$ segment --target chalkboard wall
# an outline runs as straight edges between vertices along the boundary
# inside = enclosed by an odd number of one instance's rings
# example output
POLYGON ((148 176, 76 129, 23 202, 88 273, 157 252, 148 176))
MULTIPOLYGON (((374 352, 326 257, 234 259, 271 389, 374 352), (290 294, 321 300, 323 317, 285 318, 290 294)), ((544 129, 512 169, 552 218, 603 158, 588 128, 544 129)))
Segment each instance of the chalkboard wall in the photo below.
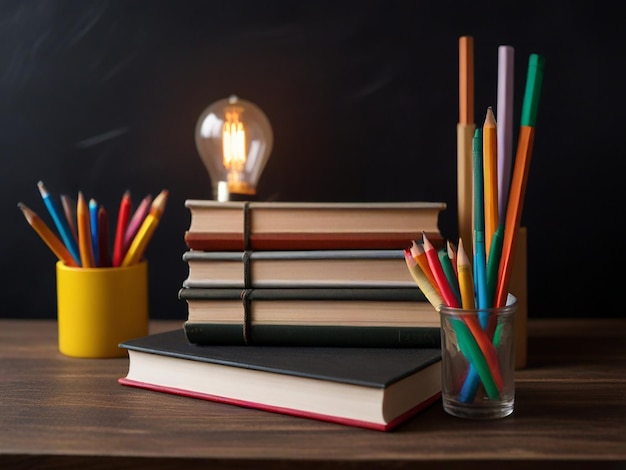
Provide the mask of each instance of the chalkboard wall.
MULTIPOLYGON (((210 179, 195 149, 194 128, 199 115, 210 103, 234 93, 261 106, 272 123, 275 139, 272 155, 259 184, 258 199, 287 201, 444 201, 449 205, 440 222, 444 236, 456 239, 456 125, 458 118, 458 37, 471 34, 475 40, 476 122, 482 122, 487 106, 496 106, 497 46, 509 43, 516 51, 515 106, 520 111, 529 54, 546 55, 546 69, 522 222, 528 228, 529 316, 622 316, 623 309, 612 292, 621 292, 609 273, 623 258, 617 226, 625 190, 621 170, 623 156, 624 56, 623 15, 596 2, 538 1, 515 2, 331 1, 240 1, 138 0, 133 1, 3 0, 0 4, 0 212, 3 223, 0 242, 2 317, 55 318, 55 257, 25 221, 16 204, 21 200, 51 223, 36 186, 41 179, 55 196, 82 193, 106 206, 113 218, 124 190, 131 189, 134 205, 145 195, 169 188, 170 198, 164 216, 148 249, 151 317, 185 319, 186 307, 176 296, 186 273, 183 235, 190 221, 184 199, 212 197, 210 179)), ((518 129, 520 112, 514 113, 518 129)))

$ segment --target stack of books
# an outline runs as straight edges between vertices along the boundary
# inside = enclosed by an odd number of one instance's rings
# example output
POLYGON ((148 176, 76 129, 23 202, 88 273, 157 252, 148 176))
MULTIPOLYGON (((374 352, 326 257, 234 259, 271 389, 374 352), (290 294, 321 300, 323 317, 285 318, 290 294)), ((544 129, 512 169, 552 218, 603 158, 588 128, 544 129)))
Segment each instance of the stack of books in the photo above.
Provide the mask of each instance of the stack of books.
POLYGON ((130 353, 129 375, 120 379, 121 384, 373 429, 390 430, 439 398, 441 393, 439 315, 414 282, 406 264, 403 250, 424 233, 440 248, 444 242, 438 228, 439 215, 446 204, 425 202, 371 203, 220 202, 204 200, 186 200, 185 205, 191 212, 191 223, 184 236, 188 250, 182 255, 190 270, 177 296, 188 304, 188 317, 180 330, 128 341, 120 345, 130 353))
POLYGON ((431 241, 441 245, 442 239, 438 227, 439 214, 446 206, 442 203, 407 202, 401 203, 356 203, 220 202, 188 199, 185 203, 191 214, 191 224, 184 237, 189 250, 182 255, 190 269, 178 296, 188 304, 188 318, 183 327, 189 341, 198 344, 233 344, 297 346, 317 346, 438 347, 440 339, 438 314, 417 286, 406 266, 403 249, 410 247, 412 240, 426 233, 431 241))

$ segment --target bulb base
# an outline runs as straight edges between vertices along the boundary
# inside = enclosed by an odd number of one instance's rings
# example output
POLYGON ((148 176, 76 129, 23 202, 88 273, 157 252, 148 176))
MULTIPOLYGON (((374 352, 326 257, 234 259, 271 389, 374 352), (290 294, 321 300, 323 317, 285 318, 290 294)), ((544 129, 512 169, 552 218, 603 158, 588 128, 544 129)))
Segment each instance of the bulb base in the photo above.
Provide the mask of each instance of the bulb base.
POLYGON ((248 186, 245 191, 236 192, 232 192, 229 188, 229 183, 225 181, 219 181, 214 189, 214 197, 218 202, 239 201, 247 201, 256 199, 256 193, 253 189, 248 186))

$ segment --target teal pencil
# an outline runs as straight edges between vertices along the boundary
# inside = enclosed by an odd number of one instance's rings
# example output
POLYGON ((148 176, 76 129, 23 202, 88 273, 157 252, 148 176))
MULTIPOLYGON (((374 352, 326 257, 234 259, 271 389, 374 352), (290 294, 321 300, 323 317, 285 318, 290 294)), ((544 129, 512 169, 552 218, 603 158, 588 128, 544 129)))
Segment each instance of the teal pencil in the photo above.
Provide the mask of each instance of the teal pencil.
POLYGON ((489 307, 494 307, 495 294, 498 280, 498 274, 504 236, 504 224, 500 223, 498 226, 492 238, 487 264, 487 297, 488 301, 487 303, 489 307))
MULTIPOLYGON (((476 304, 479 309, 488 308, 488 301, 486 278, 486 255, 484 225, 484 198, 483 187, 484 185, 483 172, 482 134, 481 129, 476 129, 473 141, 473 162, 474 186, 473 184, 474 198, 473 216, 474 218, 474 278, 476 290, 476 304)), ((484 329, 487 327, 488 313, 481 313, 479 317, 481 325, 484 329)))
POLYGON ((442 268, 447 279, 451 289, 459 304, 461 304, 461 298, 459 285, 457 277, 453 266, 449 256, 446 249, 438 249, 438 255, 442 268))
POLYGON ((45 187, 42 181, 38 181, 37 185, 44 203, 45 204, 62 239, 64 244, 79 267, 81 264, 81 259, 77 243, 69 227, 64 215, 54 201, 45 187))

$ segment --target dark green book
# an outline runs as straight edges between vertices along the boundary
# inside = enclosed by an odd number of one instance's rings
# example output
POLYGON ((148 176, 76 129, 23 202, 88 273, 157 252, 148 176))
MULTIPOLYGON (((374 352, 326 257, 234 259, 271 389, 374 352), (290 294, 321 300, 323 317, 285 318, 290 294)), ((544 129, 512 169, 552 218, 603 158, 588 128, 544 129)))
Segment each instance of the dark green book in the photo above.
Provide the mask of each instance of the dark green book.
POLYGON ((177 296, 188 303, 188 317, 183 326, 184 332, 191 343, 206 345, 250 345, 307 346, 436 348, 440 346, 440 321, 438 313, 417 287, 401 288, 335 288, 247 289, 181 288, 177 296))
POLYGON ((124 341, 120 347, 128 350, 129 368, 126 376, 118 380, 123 385, 301 417, 384 431, 390 430, 438 400, 441 395, 441 348, 356 348, 221 346, 202 346, 191 344, 186 340, 182 329, 124 341))

